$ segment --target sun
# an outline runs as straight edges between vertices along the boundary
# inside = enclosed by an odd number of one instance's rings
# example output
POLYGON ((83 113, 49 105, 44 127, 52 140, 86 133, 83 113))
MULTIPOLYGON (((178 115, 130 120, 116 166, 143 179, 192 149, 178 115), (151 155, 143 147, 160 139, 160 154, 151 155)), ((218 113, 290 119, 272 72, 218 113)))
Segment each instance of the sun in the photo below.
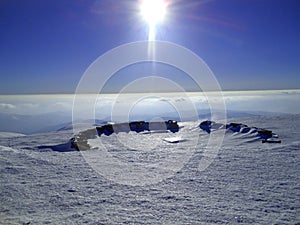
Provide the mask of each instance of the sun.
POLYGON ((163 21, 166 14, 167 8, 167 1, 165 0, 142 0, 141 3, 140 8, 140 12, 143 18, 147 23, 149 27, 149 40, 155 38, 155 29, 157 25, 163 21))

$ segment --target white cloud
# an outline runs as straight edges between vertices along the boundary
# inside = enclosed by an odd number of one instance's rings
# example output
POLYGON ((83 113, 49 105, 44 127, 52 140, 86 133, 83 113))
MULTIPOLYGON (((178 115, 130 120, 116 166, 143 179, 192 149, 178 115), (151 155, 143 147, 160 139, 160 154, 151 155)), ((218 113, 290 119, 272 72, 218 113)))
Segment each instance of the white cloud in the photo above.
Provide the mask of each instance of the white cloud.
POLYGON ((14 109, 17 107, 15 105, 7 103, 0 103, 0 109, 14 109))
POLYGON ((58 109, 63 108, 67 109, 71 109, 72 107, 72 102, 58 102, 54 104, 53 107, 56 108, 58 107, 58 109))
POLYGON ((39 106, 38 104, 30 103, 25 103, 21 104, 17 107, 26 108, 35 108, 39 106))

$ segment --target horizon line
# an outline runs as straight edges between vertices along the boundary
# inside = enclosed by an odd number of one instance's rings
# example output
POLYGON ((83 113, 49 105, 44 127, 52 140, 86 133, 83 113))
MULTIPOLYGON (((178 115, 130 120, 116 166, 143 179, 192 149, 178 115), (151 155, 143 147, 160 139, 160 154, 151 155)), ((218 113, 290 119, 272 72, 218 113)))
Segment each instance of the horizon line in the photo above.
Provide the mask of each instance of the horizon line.
MULTIPOLYGON (((160 93, 164 94, 173 93, 215 93, 220 91, 212 90, 210 91, 205 91, 207 92, 201 91, 169 91, 149 92, 121 92, 123 93, 117 92, 112 92, 94 93, 90 92, 82 93, 70 93, 72 92, 64 93, 53 93, 49 92, 43 93, 0 93, 1 96, 19 95, 74 95, 78 94, 83 95, 92 95, 111 94, 151 94, 160 93)), ((291 89, 254 89, 234 90, 221 90, 221 92, 262 92, 281 91, 300 91, 300 88, 296 89, 295 88, 291 89)))

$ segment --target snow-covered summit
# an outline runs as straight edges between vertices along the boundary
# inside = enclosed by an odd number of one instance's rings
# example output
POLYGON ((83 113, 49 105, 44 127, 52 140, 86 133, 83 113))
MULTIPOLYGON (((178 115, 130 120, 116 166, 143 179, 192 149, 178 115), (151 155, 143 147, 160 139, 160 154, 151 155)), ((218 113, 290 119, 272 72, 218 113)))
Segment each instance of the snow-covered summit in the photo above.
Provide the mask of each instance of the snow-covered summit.
POLYGON ((82 155, 93 157, 98 151, 106 151, 102 148, 89 151, 68 151, 68 145, 64 145, 73 135, 72 130, 66 130, 0 139, 0 200, 6 204, 0 204, 0 224, 115 224, 127 223, 132 224, 293 224, 299 223, 300 141, 300 115, 277 115, 246 118, 236 118, 227 122, 246 124, 250 127, 262 127, 278 134, 282 140, 282 144, 262 144, 256 133, 245 133, 222 129, 217 129, 209 134, 198 127, 200 122, 179 123, 180 129, 177 133, 168 132, 114 133, 110 136, 102 135, 87 143, 94 144, 100 140, 114 160, 107 163, 103 169, 113 175, 114 168, 120 168, 122 179, 129 179, 133 182, 140 182, 141 177, 149 178, 149 173, 154 171, 157 178, 173 170, 178 162, 172 157, 182 158, 191 146, 191 141, 199 139, 193 153, 182 169, 173 173, 173 176, 158 183, 144 186, 121 185, 94 171, 82 155), (222 147, 209 167, 201 172, 197 170, 200 160, 212 157, 204 152, 205 143, 209 136, 222 131, 226 131, 222 147), (119 163, 136 166, 146 172, 137 176, 130 176, 119 163), (184 141, 175 144, 162 141, 163 137, 181 136, 184 141), (166 159, 167 164, 159 164, 159 159, 166 159))
MULTIPOLYGON (((109 136, 113 134, 125 133, 134 132, 143 134, 147 134, 149 132, 162 131, 166 132, 175 133, 179 132, 182 127, 178 125, 177 121, 171 120, 163 122, 156 122, 134 121, 127 123, 110 123, 100 126, 96 126, 92 128, 82 131, 77 134, 70 140, 71 144, 71 147, 77 150, 88 150, 94 148, 88 144, 88 140, 103 136, 109 136)), ((257 140, 262 140, 263 143, 268 142, 277 143, 281 143, 281 140, 278 139, 278 135, 274 133, 268 129, 260 128, 253 126, 249 126, 243 123, 231 122, 227 124, 206 120, 200 123, 199 128, 199 132, 202 130, 209 134, 214 131, 225 129, 227 133, 238 133, 251 136, 257 137, 257 140)), ((198 128, 194 127, 196 122, 185 122, 186 129, 187 128, 194 130, 198 128)), ((185 129, 185 135, 188 139, 188 133, 185 129)), ((136 141, 139 140, 138 136, 136 141)))

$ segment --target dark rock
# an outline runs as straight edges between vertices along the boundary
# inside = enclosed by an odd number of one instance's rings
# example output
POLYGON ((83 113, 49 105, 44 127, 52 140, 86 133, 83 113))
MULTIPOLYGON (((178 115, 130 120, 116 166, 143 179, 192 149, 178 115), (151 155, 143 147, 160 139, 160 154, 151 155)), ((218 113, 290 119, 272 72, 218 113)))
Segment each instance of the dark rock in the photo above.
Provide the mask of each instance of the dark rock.
POLYGON ((257 134, 258 132, 258 134, 262 139, 266 139, 271 138, 273 134, 271 130, 262 129, 258 129, 257 134))
POLYGON ((130 125, 130 130, 133 131, 137 132, 138 133, 142 132, 146 130, 149 130, 149 123, 148 123, 144 121, 137 121, 133 122, 130 122, 129 127, 130 125))
POLYGON ((179 131, 179 127, 177 123, 177 121, 170 120, 164 123, 166 123, 167 130, 169 130, 174 133, 178 132, 179 131))
POLYGON ((241 128, 241 126, 244 124, 236 123, 231 123, 227 125, 226 124, 226 129, 228 129, 234 132, 240 132, 241 128))
POLYGON ((208 133, 212 132, 211 131, 211 126, 213 122, 211 121, 207 121, 209 120, 201 122, 199 126, 200 128, 208 133))

